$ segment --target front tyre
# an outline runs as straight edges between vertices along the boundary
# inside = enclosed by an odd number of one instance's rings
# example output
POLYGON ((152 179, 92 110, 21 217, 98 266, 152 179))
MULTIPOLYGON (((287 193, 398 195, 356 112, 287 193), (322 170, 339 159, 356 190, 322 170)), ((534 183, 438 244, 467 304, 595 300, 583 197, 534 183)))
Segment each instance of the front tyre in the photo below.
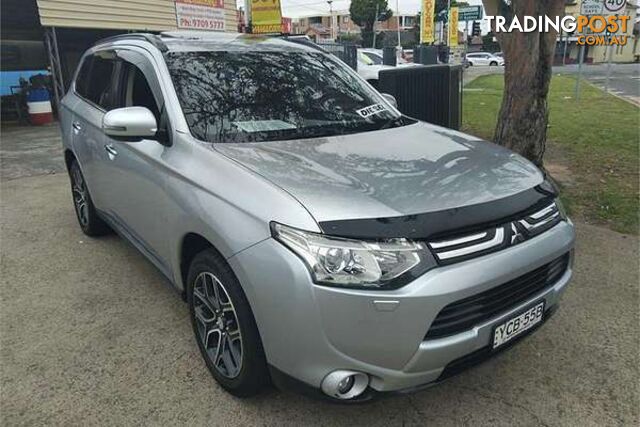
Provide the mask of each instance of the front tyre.
POLYGON ((198 254, 194 259, 189 269, 187 285, 187 297, 192 325, 200 351, 210 372, 216 381, 228 392, 239 397, 248 397, 258 394, 269 379, 265 357, 258 331, 251 309, 238 281, 231 269, 221 256, 210 248, 198 254))
POLYGON ((497 62, 493 61, 490 63, 490 66, 497 66, 498 64, 497 62))
POLYGON ((77 161, 73 160, 69 169, 73 202, 78 222, 84 234, 94 237, 106 234, 111 231, 109 227, 99 216, 95 208, 84 178, 77 161))

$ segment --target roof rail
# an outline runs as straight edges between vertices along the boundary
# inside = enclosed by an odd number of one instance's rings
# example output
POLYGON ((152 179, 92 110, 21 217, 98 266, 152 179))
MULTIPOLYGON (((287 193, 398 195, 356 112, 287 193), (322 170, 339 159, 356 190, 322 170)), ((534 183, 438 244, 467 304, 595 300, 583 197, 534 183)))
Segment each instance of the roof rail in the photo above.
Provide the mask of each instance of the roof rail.
POLYGON ((305 35, 281 35, 280 38, 287 41, 298 44, 313 48, 320 51, 324 53, 329 53, 328 51, 318 44, 312 41, 311 38, 305 35))
POLYGON ((134 39, 147 41, 153 45, 157 48, 162 52, 168 51, 168 47, 162 40, 159 36, 149 33, 128 33, 126 34, 121 34, 101 39, 95 42, 92 46, 95 46, 99 44, 121 40, 129 40, 134 39))

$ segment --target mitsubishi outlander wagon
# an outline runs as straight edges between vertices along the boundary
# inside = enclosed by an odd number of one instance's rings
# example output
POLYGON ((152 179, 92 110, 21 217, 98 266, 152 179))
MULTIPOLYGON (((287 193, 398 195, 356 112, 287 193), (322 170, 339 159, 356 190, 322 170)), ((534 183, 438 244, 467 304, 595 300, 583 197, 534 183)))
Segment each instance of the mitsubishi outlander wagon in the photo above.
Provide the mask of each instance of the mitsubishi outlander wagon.
POLYGON ((188 304, 195 341, 211 374, 224 389, 237 396, 253 396, 269 383, 345 402, 362 401, 383 393, 412 391, 435 384, 507 348, 542 325, 555 310, 572 274, 574 227, 563 211, 556 188, 536 166, 509 150, 456 131, 417 121, 400 113, 390 95, 381 95, 344 62, 301 40, 233 34, 173 33, 129 34, 101 41, 85 53, 61 106, 61 126, 75 212, 82 231, 91 237, 114 231, 130 242, 183 294, 188 304))

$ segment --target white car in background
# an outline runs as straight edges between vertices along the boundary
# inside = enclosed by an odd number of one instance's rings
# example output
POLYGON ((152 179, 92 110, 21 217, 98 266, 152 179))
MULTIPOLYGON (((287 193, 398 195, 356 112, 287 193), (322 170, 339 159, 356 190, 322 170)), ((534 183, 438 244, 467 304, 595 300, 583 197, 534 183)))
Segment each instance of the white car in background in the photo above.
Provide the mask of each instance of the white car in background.
MULTIPOLYGON (((357 50, 372 60, 375 65, 383 65, 383 51, 380 49, 370 49, 365 48, 357 50)), ((403 58, 399 56, 397 58, 397 66, 401 67, 420 65, 412 62, 409 62, 403 58)))
MULTIPOLYGON (((379 79, 379 71, 386 69, 391 69, 395 68, 394 66, 384 65, 383 62, 383 53, 381 49, 365 48, 362 49, 358 49, 358 65, 357 72, 370 83, 375 87, 379 79)), ((410 63, 403 58, 399 57, 397 60, 397 67, 402 67, 415 66, 420 64, 410 63)))
POLYGON ((378 64, 368 55, 369 51, 365 51, 364 49, 358 49, 357 56, 358 61, 357 66, 357 73, 361 76, 376 88, 378 83, 379 77, 379 71, 387 69, 392 69, 395 67, 387 65, 383 65, 381 60, 378 64))
POLYGON ((467 53, 465 62, 469 66, 504 66, 505 62, 503 58, 487 52, 475 52, 471 53, 467 53))

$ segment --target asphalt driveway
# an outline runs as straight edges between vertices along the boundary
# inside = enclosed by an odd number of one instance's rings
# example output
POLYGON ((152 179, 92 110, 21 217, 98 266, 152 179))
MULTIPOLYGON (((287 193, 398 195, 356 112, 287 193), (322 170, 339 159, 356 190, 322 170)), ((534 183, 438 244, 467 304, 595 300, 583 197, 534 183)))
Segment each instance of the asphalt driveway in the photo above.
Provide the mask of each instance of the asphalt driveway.
MULTIPOLYGON (((0 199, 0 367, 0 420, 3 425, 180 425, 545 425, 639 425, 639 326, 638 238, 579 223, 575 277, 557 314, 540 330, 509 351, 441 385, 413 395, 392 397, 364 405, 350 406, 331 404, 273 390, 251 400, 240 400, 227 395, 209 375, 199 355, 189 325, 187 307, 154 268, 139 253, 115 235, 93 240, 83 235, 76 224, 66 178, 58 161, 44 176, 40 167, 30 167, 28 155, 9 158, 4 155, 2 168, 12 168, 11 179, 3 174, 0 199)), ((5 155, 12 134, 3 132, 2 150, 5 155)))

